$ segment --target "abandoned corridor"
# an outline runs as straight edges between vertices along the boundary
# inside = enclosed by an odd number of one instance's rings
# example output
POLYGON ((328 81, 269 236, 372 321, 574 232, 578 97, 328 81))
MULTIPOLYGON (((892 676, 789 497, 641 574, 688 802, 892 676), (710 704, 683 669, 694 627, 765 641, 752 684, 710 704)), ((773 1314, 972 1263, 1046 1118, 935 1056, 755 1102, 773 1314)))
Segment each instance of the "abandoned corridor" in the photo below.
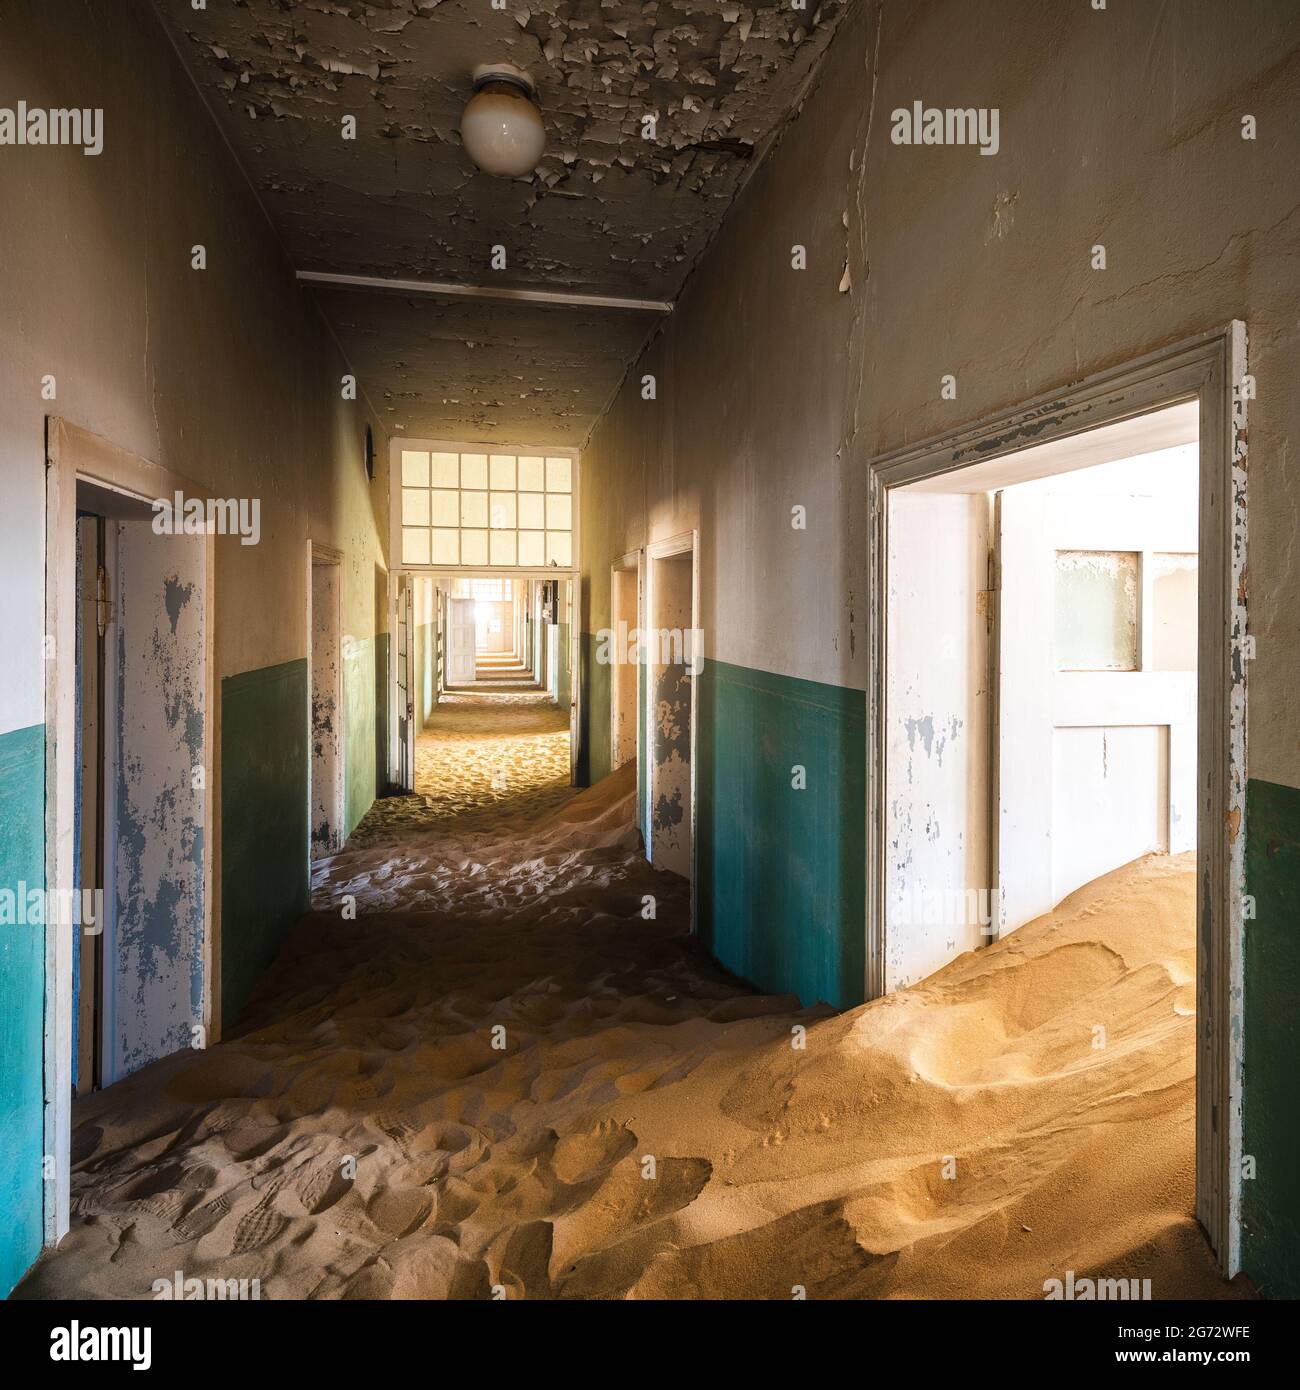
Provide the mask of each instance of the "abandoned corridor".
POLYGON ((1232 1297, 1192 1216, 1192 857, 1151 857, 1090 885, 1041 921, 911 989, 839 1015, 752 991, 711 964, 687 933, 686 883, 647 865, 634 821, 634 763, 582 793, 567 787, 567 726, 557 709, 504 672, 480 672, 480 681, 441 704, 418 742, 416 795, 379 801, 341 853, 316 865, 313 911, 297 925, 233 1035, 204 1053, 180 1053, 76 1104, 71 1232, 18 1289, 18 1297, 141 1297, 161 1269, 200 1278, 260 1280, 263 1297, 487 1298, 503 1286, 509 1297, 789 1297, 797 1285, 813 1297, 1038 1297, 1055 1270, 1151 1279, 1162 1297, 1232 1297), (1083 1025, 1102 1018, 1113 1032, 1108 1050, 1090 1051, 1083 1025), (962 1182, 942 1182, 939 1163, 958 1141, 962 1182))

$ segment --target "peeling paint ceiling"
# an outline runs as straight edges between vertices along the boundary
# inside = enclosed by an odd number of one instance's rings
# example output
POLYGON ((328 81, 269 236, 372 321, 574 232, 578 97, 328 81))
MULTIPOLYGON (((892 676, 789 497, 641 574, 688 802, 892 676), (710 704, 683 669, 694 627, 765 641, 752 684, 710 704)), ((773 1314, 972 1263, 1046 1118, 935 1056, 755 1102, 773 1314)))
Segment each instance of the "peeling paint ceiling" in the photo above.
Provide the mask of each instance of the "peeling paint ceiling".
MULTIPOLYGON (((235 150, 297 269, 670 301, 722 220, 748 168, 800 98, 849 0, 741 4, 703 0, 535 0, 530 4, 489 0, 212 0, 200 11, 187 0, 154 0, 163 21, 235 150), (547 153, 528 179, 500 180, 477 171, 462 148, 457 125, 478 63, 508 61, 532 74, 547 128, 547 153), (490 267, 494 245, 506 247, 505 269, 490 267), (646 115, 656 117, 654 140, 641 136, 646 115), (342 138, 347 115, 356 119, 356 139, 342 138)), ((580 444, 656 319, 648 313, 400 296, 385 292, 315 290, 373 405, 409 435, 580 444)))

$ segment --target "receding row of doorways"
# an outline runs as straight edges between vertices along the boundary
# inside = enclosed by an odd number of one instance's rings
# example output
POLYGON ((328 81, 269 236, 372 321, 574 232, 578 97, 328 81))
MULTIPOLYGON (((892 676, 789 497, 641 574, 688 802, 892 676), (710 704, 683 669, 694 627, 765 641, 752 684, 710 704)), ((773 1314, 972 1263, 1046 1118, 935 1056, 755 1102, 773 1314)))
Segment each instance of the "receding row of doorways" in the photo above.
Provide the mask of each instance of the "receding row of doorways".
MULTIPOLYGON (((434 574, 401 571, 394 579, 393 762, 397 790, 412 790, 414 782, 414 744, 444 698, 453 693, 487 689, 504 681, 516 690, 532 689, 569 712, 571 750, 577 747, 578 690, 571 674, 576 668, 576 631, 572 618, 575 584, 571 576, 447 572, 434 574)), ((571 754, 571 775, 576 775, 576 754, 571 754)))

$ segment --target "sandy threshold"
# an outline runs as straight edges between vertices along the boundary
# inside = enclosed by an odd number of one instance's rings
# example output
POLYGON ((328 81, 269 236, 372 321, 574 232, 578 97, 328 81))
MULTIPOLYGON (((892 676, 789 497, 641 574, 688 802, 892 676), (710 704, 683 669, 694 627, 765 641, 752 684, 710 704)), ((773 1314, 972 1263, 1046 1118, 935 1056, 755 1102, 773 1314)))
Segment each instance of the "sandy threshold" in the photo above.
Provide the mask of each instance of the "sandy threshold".
POLYGON ((492 834, 451 838, 435 823, 370 831, 319 875, 319 910, 296 928, 236 1040, 161 1063, 75 1108, 72 1232, 20 1288, 21 1296, 148 1296, 153 1279, 174 1275, 261 1279, 263 1297, 483 1298, 499 1282, 515 1297, 789 1297, 798 1284, 812 1297, 1042 1296, 1044 1279, 1075 1274, 1151 1279, 1155 1298, 1224 1296, 1193 1210, 1193 872, 1190 860, 1151 859, 1109 875, 1003 943, 958 961, 923 985, 839 1016, 796 1011, 790 999, 755 997, 711 967, 680 935, 682 893, 637 856, 630 779, 621 773, 530 824, 503 818, 492 834), (357 894, 364 917, 344 923, 329 903, 357 894), (658 921, 639 918, 643 893, 659 896, 658 921), (806 1050, 791 1048, 792 1024, 807 1026, 806 1050), (940 1176, 945 1155, 956 1156, 956 1180, 940 1176))

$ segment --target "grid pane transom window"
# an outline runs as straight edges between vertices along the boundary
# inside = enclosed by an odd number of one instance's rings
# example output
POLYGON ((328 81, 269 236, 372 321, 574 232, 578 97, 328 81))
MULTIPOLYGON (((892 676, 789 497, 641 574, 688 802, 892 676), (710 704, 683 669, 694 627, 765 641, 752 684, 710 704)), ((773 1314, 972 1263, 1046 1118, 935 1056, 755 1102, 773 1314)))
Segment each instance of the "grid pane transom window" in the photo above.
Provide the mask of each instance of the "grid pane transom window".
POLYGON ((406 565, 569 567, 573 562, 573 461, 569 457, 492 453, 403 450, 401 454, 401 562, 406 565))

